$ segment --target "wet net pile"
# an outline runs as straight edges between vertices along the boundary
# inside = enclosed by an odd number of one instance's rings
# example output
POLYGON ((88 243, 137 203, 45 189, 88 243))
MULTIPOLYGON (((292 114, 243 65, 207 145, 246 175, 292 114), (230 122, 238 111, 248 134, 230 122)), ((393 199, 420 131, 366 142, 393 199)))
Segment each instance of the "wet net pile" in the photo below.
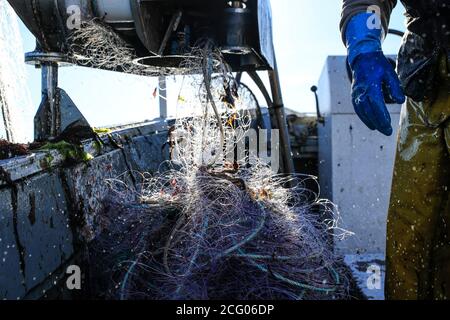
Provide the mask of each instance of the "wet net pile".
POLYGON ((126 299, 327 299, 347 297, 348 284, 337 256, 332 252, 330 243, 336 236, 343 237, 348 233, 339 228, 337 211, 332 203, 319 199, 319 195, 307 188, 306 183, 316 178, 298 175, 285 176, 274 173, 270 165, 244 152, 236 152, 236 145, 243 141, 252 123, 248 101, 221 56, 207 45, 205 49, 194 50, 192 54, 199 59, 187 59, 186 67, 199 76, 185 76, 178 100, 179 104, 192 109, 193 117, 177 119, 169 134, 172 159, 161 165, 161 170, 155 174, 141 174, 141 182, 137 187, 125 177, 109 180, 111 195, 101 224, 103 231, 90 249, 96 260, 96 280, 103 297, 126 299))

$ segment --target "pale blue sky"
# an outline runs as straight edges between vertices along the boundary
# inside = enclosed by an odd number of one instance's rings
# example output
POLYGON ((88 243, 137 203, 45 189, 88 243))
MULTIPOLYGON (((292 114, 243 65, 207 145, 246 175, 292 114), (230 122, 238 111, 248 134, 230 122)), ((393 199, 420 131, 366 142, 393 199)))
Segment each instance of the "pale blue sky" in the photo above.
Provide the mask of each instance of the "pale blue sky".
MULTIPOLYGON (((317 84, 324 63, 328 55, 343 55, 346 51, 342 44, 338 27, 340 18, 341 0, 272 0, 275 45, 286 107, 302 112, 314 112, 315 108, 314 99, 310 90, 311 86, 317 84)), ((158 114, 158 101, 151 96, 156 85, 156 80, 116 73, 76 67, 68 67, 60 70, 60 87, 66 90, 83 113, 94 127, 155 118, 158 114)), ((27 121, 31 121, 33 114, 39 105, 40 97, 40 72, 28 65, 27 70, 33 106, 27 121)), ((404 31, 403 7, 399 4, 394 13, 390 26, 404 31)), ((400 42, 400 38, 392 36, 386 40, 384 46, 386 54, 396 54, 400 42)), ((32 51, 34 47, 34 39, 22 24, 21 29, 23 37, 25 51, 32 51)), ((249 82, 246 77, 244 81, 249 82)))

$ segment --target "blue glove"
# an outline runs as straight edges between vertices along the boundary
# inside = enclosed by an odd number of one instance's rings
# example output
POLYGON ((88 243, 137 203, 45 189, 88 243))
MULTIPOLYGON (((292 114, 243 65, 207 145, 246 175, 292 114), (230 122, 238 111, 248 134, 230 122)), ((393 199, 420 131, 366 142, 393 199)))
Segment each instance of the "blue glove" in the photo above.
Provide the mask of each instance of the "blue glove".
POLYGON ((360 119, 372 130, 377 130, 388 136, 392 135, 393 130, 391 123, 391 118, 386 106, 384 98, 384 90, 394 102, 401 104, 405 102, 405 98, 397 75, 393 67, 383 53, 381 46, 382 32, 381 28, 369 29, 367 21, 374 15, 371 13, 362 13, 353 17, 347 25, 345 36, 348 50, 348 62, 353 73, 352 96, 352 101, 356 112, 360 119))

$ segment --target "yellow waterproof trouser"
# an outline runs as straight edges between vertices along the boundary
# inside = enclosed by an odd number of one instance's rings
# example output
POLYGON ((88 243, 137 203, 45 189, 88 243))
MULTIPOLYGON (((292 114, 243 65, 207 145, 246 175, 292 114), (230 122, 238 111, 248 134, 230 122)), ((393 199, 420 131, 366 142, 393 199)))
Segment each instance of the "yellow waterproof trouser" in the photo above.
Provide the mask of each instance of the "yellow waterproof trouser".
POLYGON ((386 298, 395 300, 450 299, 450 204, 449 200, 450 170, 450 63, 448 58, 441 58, 438 83, 439 91, 437 96, 433 101, 417 102, 409 99, 403 107, 394 172, 393 183, 388 219, 387 236, 386 279, 386 298))

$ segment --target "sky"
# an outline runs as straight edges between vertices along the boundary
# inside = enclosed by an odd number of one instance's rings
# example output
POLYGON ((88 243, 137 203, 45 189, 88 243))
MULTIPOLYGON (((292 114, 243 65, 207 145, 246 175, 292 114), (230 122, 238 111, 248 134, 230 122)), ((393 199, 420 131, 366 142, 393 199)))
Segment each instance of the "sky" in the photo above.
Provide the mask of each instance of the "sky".
MULTIPOLYGON (((317 84, 328 55, 344 55, 346 51, 341 41, 339 26, 341 6, 341 0, 272 0, 274 40, 285 105, 287 108, 306 113, 315 112, 315 99, 309 88, 317 84)), ((60 70, 59 86, 66 91, 91 124, 97 127, 151 119, 159 116, 158 100, 152 96, 157 83, 155 79, 78 67, 65 67, 60 70)), ((32 123, 32 118, 40 102, 40 72, 32 67, 27 65, 27 77, 33 105, 26 117, 27 123, 32 123)), ((390 27, 405 31, 403 8, 399 3, 393 14, 390 27)), ((32 51, 35 45, 35 40, 22 23, 20 27, 25 52, 32 51)), ((395 54, 400 44, 400 38, 391 35, 385 40, 384 49, 386 54, 395 54)), ((177 97, 175 89, 169 87, 169 100, 177 97)), ((264 105, 264 100, 257 93, 260 102, 264 105)), ((247 83, 252 82, 245 76, 243 81, 247 83)), ((171 109, 169 115, 175 115, 175 110, 171 109)))

